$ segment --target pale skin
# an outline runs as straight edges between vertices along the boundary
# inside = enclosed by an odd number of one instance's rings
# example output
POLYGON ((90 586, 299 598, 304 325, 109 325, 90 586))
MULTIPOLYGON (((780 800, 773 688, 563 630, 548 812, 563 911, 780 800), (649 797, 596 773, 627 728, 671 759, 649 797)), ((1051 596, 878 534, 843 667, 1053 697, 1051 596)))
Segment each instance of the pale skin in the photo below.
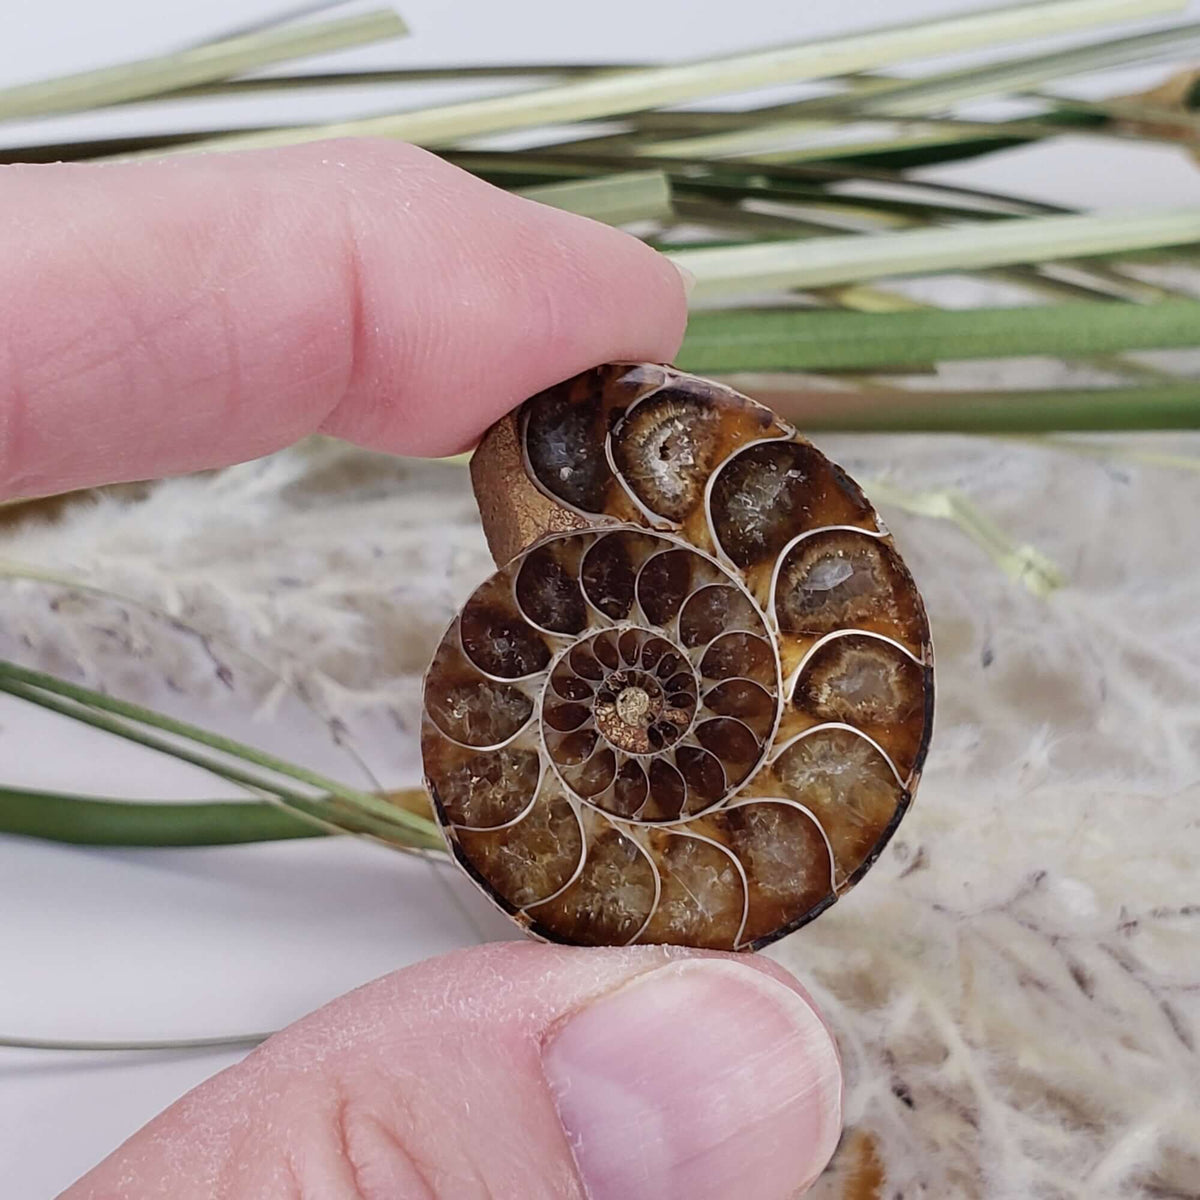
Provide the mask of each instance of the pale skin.
MULTIPOLYGON (((0 500, 215 467, 267 454, 317 430, 395 454, 438 455, 468 448, 491 422, 532 392, 605 360, 671 360, 687 323, 683 283, 669 261, 616 230, 501 193, 424 152, 401 144, 329 142, 274 152, 109 165, 0 167, 0 500)), ((841 1126, 841 1072, 834 1042, 798 982, 766 958, 640 948, 579 950, 512 942, 411 966, 329 1004, 177 1102, 63 1194, 71 1200, 544 1200, 722 1200, 785 1200, 805 1189, 830 1158, 841 1126)))

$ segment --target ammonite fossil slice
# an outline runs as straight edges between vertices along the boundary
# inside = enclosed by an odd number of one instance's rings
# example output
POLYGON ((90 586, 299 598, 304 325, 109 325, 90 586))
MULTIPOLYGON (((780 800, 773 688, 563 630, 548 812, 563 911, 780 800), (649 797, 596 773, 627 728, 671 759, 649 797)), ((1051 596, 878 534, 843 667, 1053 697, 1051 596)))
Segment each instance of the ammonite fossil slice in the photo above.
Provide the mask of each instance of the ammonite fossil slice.
POLYGON ((810 920, 856 883, 879 855, 912 800, 932 730, 932 649, 922 600, 880 520, 855 483, 771 411, 730 389, 662 366, 609 364, 541 393, 492 428, 473 457, 472 474, 489 542, 500 569, 473 593, 446 633, 427 676, 422 743, 427 783, 453 855, 497 904, 536 936, 577 944, 671 943, 729 949, 756 949, 810 920))

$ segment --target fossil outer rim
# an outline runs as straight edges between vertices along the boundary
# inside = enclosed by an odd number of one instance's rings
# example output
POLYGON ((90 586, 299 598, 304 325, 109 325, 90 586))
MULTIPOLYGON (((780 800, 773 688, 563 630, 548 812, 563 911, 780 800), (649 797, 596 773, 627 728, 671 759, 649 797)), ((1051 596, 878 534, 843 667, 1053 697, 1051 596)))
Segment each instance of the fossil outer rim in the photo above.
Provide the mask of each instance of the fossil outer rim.
MULTIPOLYGON (((510 568, 516 556, 526 560, 535 549, 573 534, 594 540, 597 536, 631 527, 653 539, 680 544, 719 568, 720 576, 733 575, 764 623, 770 641, 776 648, 776 688, 788 681, 788 690, 776 692, 774 718, 750 773, 734 782, 710 808, 680 813, 678 818, 635 826, 619 814, 600 809, 605 829, 682 831, 709 813, 726 814, 742 808, 767 813, 773 803, 794 811, 798 795, 757 791, 756 779, 776 769, 772 755, 783 757, 784 749, 797 739, 797 731, 815 734, 811 760, 796 754, 802 773, 820 768, 818 753, 830 754, 836 739, 824 733, 838 724, 813 713, 794 711, 799 688, 800 658, 779 658, 780 652, 799 653, 783 644, 791 635, 779 631, 774 594, 785 552, 811 534, 844 534, 826 539, 833 548, 820 562, 835 560, 827 590, 834 594, 844 578, 854 587, 866 577, 869 590, 885 577, 891 609, 878 620, 871 614, 866 625, 838 626, 841 632, 865 632, 881 644, 891 640, 919 665, 919 695, 904 691, 896 680, 906 676, 886 675, 885 654, 875 652, 867 642, 856 658, 849 650, 834 658, 830 686, 844 689, 833 699, 846 704, 862 691, 867 708, 854 711, 882 712, 887 719, 878 730, 852 723, 848 727, 863 736, 853 739, 847 769, 860 760, 873 765, 874 759, 862 742, 881 749, 883 760, 902 779, 885 822, 873 816, 871 842, 862 853, 836 849, 829 829, 817 826, 830 854, 835 855, 835 873, 827 894, 789 915, 784 914, 768 928, 747 928, 736 949, 758 949, 816 917, 864 876, 885 848, 911 803, 926 758, 932 733, 933 695, 933 651, 923 604, 884 527, 852 481, 790 429, 761 406, 718 385, 660 366, 641 364, 610 364, 544 392, 498 422, 485 436, 471 463, 471 471, 489 544, 497 561, 510 568), (625 409, 641 405, 650 415, 637 431, 641 439, 633 448, 639 452, 647 445, 657 448, 665 461, 681 441, 672 423, 681 411, 686 414, 708 404, 718 415, 706 425, 718 427, 722 438, 735 424, 740 441, 716 444, 716 451, 693 455, 687 462, 706 461, 710 467, 702 488, 707 531, 696 532, 697 507, 687 508, 687 470, 674 494, 684 493, 684 502, 671 501, 682 518, 673 522, 655 517, 653 502, 648 506, 614 473, 613 433, 623 428, 621 416, 601 419, 608 410, 612 390, 622 388, 637 393, 625 409), (563 429, 570 433, 570 421, 582 415, 595 431, 609 430, 598 448, 593 437, 581 460, 561 454, 561 446, 552 442, 539 449, 538 468, 563 466, 562 485, 572 498, 558 498, 542 480, 533 478, 532 459, 520 437, 525 422, 534 421, 535 436, 542 438, 548 406, 552 418, 565 414, 563 429), (759 506, 739 498, 748 494, 723 483, 725 509, 714 517, 712 505, 719 475, 732 462, 731 474, 753 489, 766 484, 777 489, 781 506, 759 506), (871 695, 870 688, 890 679, 890 692, 871 695), (586 469, 577 486, 572 473, 580 461, 586 469), (870 537, 880 550, 867 552, 861 533, 870 537), (821 520, 822 505, 829 505, 836 519, 821 520), (757 457, 744 453, 757 445, 769 448, 757 457), (746 564, 743 568, 730 558, 729 549, 746 564), (539 403, 543 415, 535 419, 530 415, 539 403), (902 637, 891 637, 893 629, 901 631, 902 637), (577 496, 583 498, 583 505, 571 502, 577 496), (888 742, 883 749, 875 734, 888 742), (819 488, 811 495, 804 489, 819 488)), ((498 891, 495 880, 464 844, 453 814, 445 803, 427 762, 427 783, 454 858, 500 910, 505 912, 532 934, 550 941, 577 942, 648 940, 680 941, 684 944, 711 945, 713 941, 688 940, 696 930, 682 918, 679 929, 671 925, 676 909, 666 912, 668 901, 679 901, 675 866, 658 858, 678 847, 672 842, 655 843, 633 834, 642 855, 649 855, 653 877, 654 902, 638 930, 627 923, 620 938, 606 938, 603 911, 598 926, 589 921, 612 900, 611 894, 589 892, 579 871, 593 867, 588 846, 606 834, 586 822, 579 828, 584 838, 583 854, 569 879, 548 895, 520 904, 498 891), (580 908, 578 898, 567 903, 573 888, 596 902, 580 908)), ((742 891, 744 902, 763 904, 761 898, 755 899, 758 883, 740 842, 729 843, 716 837, 721 852, 740 862, 751 892, 742 891)), ((670 620, 674 623, 674 635, 660 625, 647 625, 646 634, 676 640, 680 612, 697 593, 714 584, 693 579, 670 620)), ((570 646, 560 639, 549 665, 524 679, 540 678, 539 692, 549 688, 554 663, 567 654, 570 646)), ((529 805, 542 805, 546 787, 546 772, 558 769, 543 749, 541 773, 529 805)), ((698 680, 696 708, 692 716, 692 728, 699 720, 701 698, 718 687, 722 677, 698 680)), ((630 623, 607 619, 585 625, 577 640, 593 637, 604 628, 626 628, 630 623)), ((673 477, 650 458, 644 475, 650 486, 664 477, 674 485, 673 477)), ((541 706, 537 701, 523 729, 544 728, 541 706)), ((822 639, 803 634, 791 639, 797 646, 807 642, 809 654, 822 639)), ((603 851, 592 873, 612 867, 610 852, 603 851)), ((630 861, 633 877, 618 875, 612 878, 636 879, 642 868, 636 853, 630 861)), ((718 633, 700 648, 706 654, 724 634, 718 633)), ((710 837, 706 828, 692 830, 702 841, 710 837)), ((595 808, 589 798, 582 796, 576 803, 595 808)), ((635 575, 657 553, 636 564, 635 575)), ((814 567, 800 582, 807 588, 814 567)), ((457 616, 447 634, 453 635, 459 622, 457 616)), ((694 653, 689 661, 697 671, 698 658, 694 653)), ((426 674, 426 696, 428 700, 431 676, 426 674)), ((787 814, 774 813, 773 820, 783 820, 787 814)), ((869 786, 878 792, 878 778, 869 786)), ((596 611, 588 607, 589 623, 596 611)), ((612 412, 625 411, 619 403, 612 412)), ((580 559, 590 545, 579 551, 580 559)))

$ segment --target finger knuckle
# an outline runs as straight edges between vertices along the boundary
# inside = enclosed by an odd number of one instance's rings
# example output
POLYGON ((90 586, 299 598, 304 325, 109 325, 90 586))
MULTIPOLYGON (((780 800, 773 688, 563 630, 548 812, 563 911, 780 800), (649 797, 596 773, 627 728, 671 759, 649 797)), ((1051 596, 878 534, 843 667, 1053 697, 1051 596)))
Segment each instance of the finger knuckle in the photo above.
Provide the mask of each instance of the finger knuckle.
POLYGON ((334 1130, 340 1156, 350 1182, 353 1200, 386 1200, 398 1196, 420 1200, 438 1200, 438 1195, 429 1176, 427 1167, 406 1143, 399 1133, 376 1115, 343 1098, 338 1102, 334 1115, 334 1130))

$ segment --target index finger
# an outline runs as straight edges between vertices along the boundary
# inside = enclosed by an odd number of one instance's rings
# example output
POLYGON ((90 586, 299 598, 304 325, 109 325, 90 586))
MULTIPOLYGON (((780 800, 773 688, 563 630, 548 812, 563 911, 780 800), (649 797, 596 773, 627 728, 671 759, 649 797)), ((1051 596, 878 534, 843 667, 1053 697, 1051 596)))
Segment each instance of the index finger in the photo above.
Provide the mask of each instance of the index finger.
POLYGON ((398 454, 444 454, 466 447, 499 415, 544 386, 608 359, 667 360, 677 351, 687 314, 681 278, 666 259, 618 230, 510 195, 415 147, 390 142, 342 141, 254 153, 89 166, 0 167, 0 496, 48 494, 82 486, 175 474, 254 458, 319 430, 398 454))

